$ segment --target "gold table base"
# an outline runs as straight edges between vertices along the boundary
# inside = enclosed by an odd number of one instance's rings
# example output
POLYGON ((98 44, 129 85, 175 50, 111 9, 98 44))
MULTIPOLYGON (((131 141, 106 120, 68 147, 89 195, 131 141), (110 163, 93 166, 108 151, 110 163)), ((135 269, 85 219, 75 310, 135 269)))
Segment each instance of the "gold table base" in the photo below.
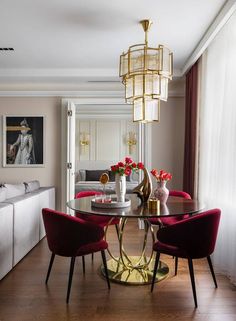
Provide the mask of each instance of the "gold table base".
MULTIPOLYGON (((140 285, 151 284, 153 275, 154 264, 154 260, 150 260, 150 258, 143 258, 140 263, 140 256, 129 256, 130 261, 134 267, 132 268, 128 268, 123 265, 120 259, 111 259, 107 261, 108 274, 111 281, 128 285, 140 285), (149 264, 146 263, 149 261, 149 264), (137 267, 134 266, 137 265, 137 267)), ((156 276, 156 282, 160 281, 167 277, 169 270, 168 266, 164 263, 160 261, 159 263, 158 270, 156 276)), ((105 277, 105 273, 103 265, 102 264, 101 268, 102 273, 105 277)))

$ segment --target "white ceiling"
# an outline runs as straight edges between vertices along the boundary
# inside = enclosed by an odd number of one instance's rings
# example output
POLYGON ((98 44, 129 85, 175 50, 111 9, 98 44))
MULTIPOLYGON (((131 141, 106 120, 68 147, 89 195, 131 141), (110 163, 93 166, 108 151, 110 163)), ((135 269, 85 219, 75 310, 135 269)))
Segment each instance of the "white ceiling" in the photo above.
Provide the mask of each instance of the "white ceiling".
POLYGON ((92 80, 96 80, 98 75, 104 76, 108 80, 118 76, 119 60, 119 54, 133 44, 143 42, 144 34, 142 29, 138 22, 145 18, 150 18, 153 22, 148 42, 153 45, 162 44, 170 48, 174 54, 174 67, 176 75, 180 74, 187 60, 225 3, 225 0, 138 0, 122 0, 116 1, 100 0, 0 0, 0 47, 14 47, 14 52, 0 52, 0 72, 4 75, 21 75, 36 69, 38 75, 50 74, 57 79, 62 73, 73 77, 73 72, 80 71, 81 77, 92 80))

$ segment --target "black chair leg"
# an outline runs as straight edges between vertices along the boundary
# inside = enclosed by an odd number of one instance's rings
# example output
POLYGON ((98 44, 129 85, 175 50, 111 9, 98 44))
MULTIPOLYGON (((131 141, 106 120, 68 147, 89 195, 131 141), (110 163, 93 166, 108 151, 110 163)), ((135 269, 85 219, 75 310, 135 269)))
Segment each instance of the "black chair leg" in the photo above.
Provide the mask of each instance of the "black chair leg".
POLYGON ((153 276, 151 288, 151 292, 152 292, 154 287, 156 276, 158 266, 160 257, 160 253, 158 252, 157 251, 156 256, 155 263, 153 272, 153 276))
POLYGON ((82 256, 82 262, 83 270, 83 274, 85 274, 85 258, 86 257, 82 256))
POLYGON ((94 260, 94 253, 92 253, 91 257, 92 255, 92 263, 94 260))
POLYGON ((193 264, 192 259, 189 258, 188 261, 189 270, 190 274, 191 281, 193 294, 195 305, 196 309, 198 305, 197 302, 197 298, 196 291, 195 282, 194 275, 193 264))
POLYGON ((45 284, 47 284, 50 274, 52 266, 54 261, 55 255, 53 252, 51 255, 51 257, 49 265, 47 274, 45 282, 45 284))
POLYGON ((68 304, 69 300, 71 287, 73 275, 75 261, 75 257, 72 257, 71 260, 70 267, 69 278, 68 283, 67 296, 66 301, 68 304))
POLYGON ((218 287, 214 271, 212 263, 210 256, 207 257, 209 268, 210 266, 210 269, 214 283, 216 288, 218 288, 218 287))
POLYGON ((101 252, 103 263, 104 268, 107 282, 108 288, 109 290, 110 288, 110 283, 108 274, 107 265, 106 259, 105 252, 103 249, 101 252))
POLYGON ((178 265, 178 257, 175 257, 175 277, 177 275, 178 265))

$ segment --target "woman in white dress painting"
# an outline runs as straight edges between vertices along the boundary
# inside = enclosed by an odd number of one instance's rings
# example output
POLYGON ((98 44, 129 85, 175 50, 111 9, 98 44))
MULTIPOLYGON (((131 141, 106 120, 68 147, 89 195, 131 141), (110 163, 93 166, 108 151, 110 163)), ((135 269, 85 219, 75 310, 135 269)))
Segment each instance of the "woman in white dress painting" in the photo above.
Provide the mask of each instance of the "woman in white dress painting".
POLYGON ((21 128, 21 133, 18 137, 15 143, 11 146, 10 150, 12 150, 16 145, 18 148, 16 156, 14 163, 17 164, 25 165, 30 164, 35 164, 34 145, 32 134, 27 134, 30 129, 26 120, 25 118, 20 124, 21 128))

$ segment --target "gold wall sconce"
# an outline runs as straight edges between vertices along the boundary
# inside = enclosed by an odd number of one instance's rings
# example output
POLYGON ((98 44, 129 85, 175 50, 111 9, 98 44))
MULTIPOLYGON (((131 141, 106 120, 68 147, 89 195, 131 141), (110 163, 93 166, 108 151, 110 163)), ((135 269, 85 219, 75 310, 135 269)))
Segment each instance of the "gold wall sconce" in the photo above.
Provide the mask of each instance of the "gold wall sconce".
POLYGON ((90 135, 87 133, 84 132, 80 133, 80 145, 83 147, 89 146, 90 142, 90 135))
POLYGON ((134 146, 135 147, 137 143, 136 133, 131 131, 130 131, 127 136, 127 144, 129 147, 129 154, 132 154, 133 150, 134 146))

